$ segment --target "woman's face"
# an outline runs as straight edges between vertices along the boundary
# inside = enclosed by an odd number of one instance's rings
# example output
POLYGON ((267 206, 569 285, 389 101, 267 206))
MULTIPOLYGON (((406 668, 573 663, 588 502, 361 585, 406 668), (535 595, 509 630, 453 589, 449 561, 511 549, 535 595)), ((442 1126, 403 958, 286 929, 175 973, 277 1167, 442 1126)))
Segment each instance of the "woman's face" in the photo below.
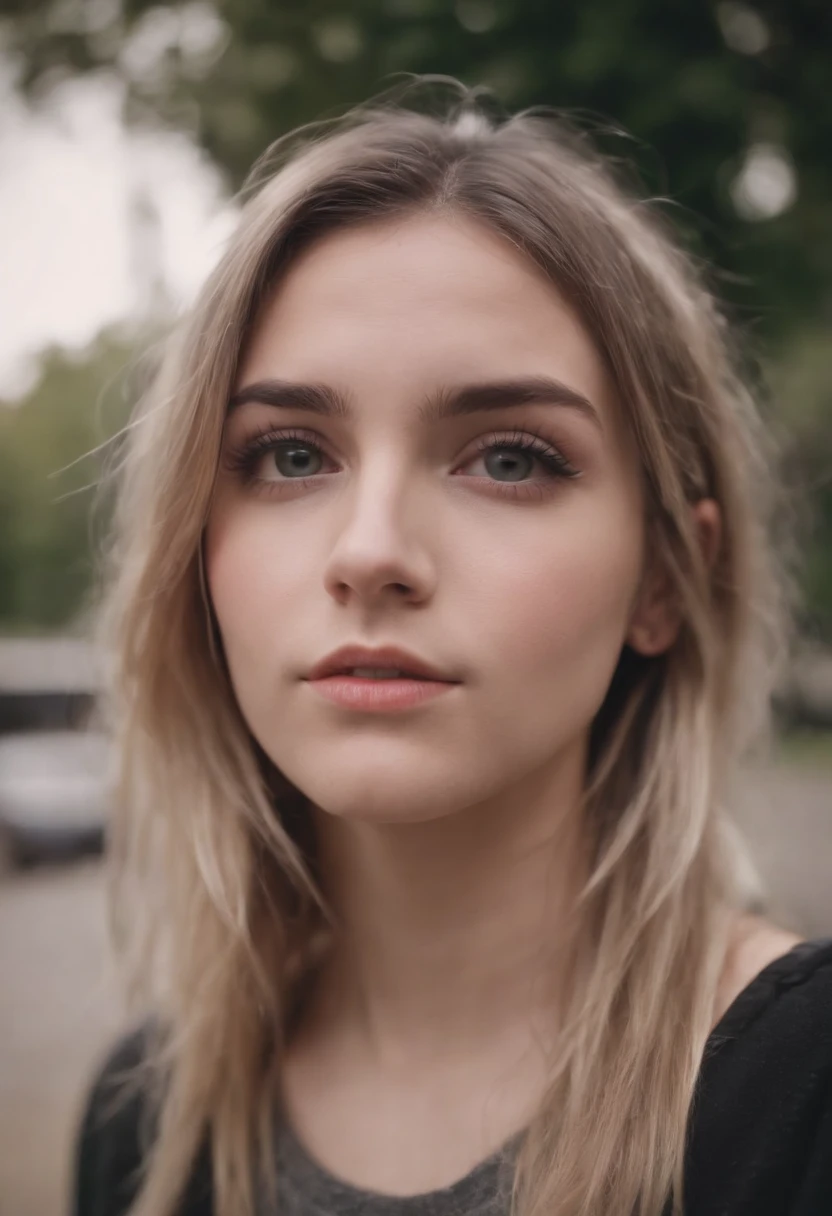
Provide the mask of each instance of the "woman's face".
POLYGON ((539 272, 504 239, 464 217, 391 219, 329 236, 300 256, 261 312, 244 353, 224 434, 221 467, 205 540, 208 582, 236 695, 253 735, 283 774, 324 811, 346 818, 389 822, 433 819, 518 791, 524 780, 548 779, 584 755, 590 724, 605 697, 623 643, 631 638, 643 566, 642 497, 638 466, 601 359, 576 315, 539 272), (330 703, 305 677, 321 658, 347 643, 406 648, 459 682, 432 699, 398 713, 367 712, 330 703), (440 417, 441 404, 475 407, 440 417), (337 401, 337 413, 302 407, 337 401))

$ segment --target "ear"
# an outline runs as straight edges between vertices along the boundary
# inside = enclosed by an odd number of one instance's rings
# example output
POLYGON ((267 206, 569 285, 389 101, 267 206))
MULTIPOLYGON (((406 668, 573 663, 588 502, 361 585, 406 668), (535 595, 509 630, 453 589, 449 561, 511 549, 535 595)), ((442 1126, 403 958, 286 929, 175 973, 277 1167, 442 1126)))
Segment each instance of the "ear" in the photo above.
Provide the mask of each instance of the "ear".
MULTIPOLYGON (((654 656, 666 652, 676 639, 681 625, 681 614, 674 586, 666 569, 655 564, 643 580, 634 607, 625 641, 637 652, 646 656, 654 656)), ((722 527, 719 505, 712 499, 702 499, 691 507, 692 516, 698 535, 704 561, 709 568, 713 567, 720 546, 722 527)))

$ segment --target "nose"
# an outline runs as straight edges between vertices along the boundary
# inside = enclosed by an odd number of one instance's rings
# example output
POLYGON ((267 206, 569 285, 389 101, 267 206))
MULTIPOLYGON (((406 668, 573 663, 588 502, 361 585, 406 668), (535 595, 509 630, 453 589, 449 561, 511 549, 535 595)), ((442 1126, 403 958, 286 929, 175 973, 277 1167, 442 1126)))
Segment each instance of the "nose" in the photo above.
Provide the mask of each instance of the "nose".
POLYGON ((324 578, 327 592, 342 603, 351 597, 368 606, 388 597, 421 603, 432 594, 435 578, 435 562, 426 543, 426 536, 437 531, 424 502, 417 501, 418 488, 399 474, 389 458, 381 462, 374 474, 357 475, 336 508, 342 515, 337 525, 336 537, 327 560, 324 578))

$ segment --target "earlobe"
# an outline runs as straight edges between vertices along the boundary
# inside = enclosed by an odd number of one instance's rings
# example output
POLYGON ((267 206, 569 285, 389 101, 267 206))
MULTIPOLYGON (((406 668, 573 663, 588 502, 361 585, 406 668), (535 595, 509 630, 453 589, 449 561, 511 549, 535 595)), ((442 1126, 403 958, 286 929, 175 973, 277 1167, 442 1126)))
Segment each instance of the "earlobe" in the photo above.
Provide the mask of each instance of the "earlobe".
POLYGON ((681 618, 672 601, 668 599, 645 604, 638 610, 631 621, 626 640, 632 649, 648 658, 664 653, 673 644, 680 628, 681 618))
MULTIPOLYGON (((674 587, 666 571, 655 569, 645 580, 632 615, 626 641, 637 652, 648 657, 658 655, 669 649, 678 635, 682 619, 674 587)), ((697 530, 703 557, 707 566, 713 568, 721 544, 721 512, 715 499, 702 499, 692 507, 693 520, 697 530)))
POLYGON ((699 540, 704 560, 710 570, 714 567, 720 548, 722 536, 722 520, 721 513, 718 503, 711 498, 701 500, 695 504, 692 510, 694 521, 698 529, 699 540))
POLYGON ((627 644, 638 653, 649 657, 662 653, 671 646, 678 632, 681 621, 674 584, 665 567, 654 559, 650 563, 642 581, 632 612, 626 639, 627 644))

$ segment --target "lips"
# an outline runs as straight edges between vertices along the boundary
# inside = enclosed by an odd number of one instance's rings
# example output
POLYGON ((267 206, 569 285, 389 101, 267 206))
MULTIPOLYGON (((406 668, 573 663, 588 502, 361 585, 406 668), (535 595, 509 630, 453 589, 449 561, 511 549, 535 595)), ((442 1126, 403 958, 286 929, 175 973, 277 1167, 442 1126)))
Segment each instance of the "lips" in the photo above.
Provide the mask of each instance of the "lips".
POLYGON ((444 673, 423 659, 397 647, 389 646, 373 649, 356 645, 349 645, 340 648, 327 656, 312 668, 305 679, 317 680, 339 675, 351 674, 355 668, 386 668, 400 672, 402 678, 406 678, 453 683, 460 682, 448 674, 444 673))

